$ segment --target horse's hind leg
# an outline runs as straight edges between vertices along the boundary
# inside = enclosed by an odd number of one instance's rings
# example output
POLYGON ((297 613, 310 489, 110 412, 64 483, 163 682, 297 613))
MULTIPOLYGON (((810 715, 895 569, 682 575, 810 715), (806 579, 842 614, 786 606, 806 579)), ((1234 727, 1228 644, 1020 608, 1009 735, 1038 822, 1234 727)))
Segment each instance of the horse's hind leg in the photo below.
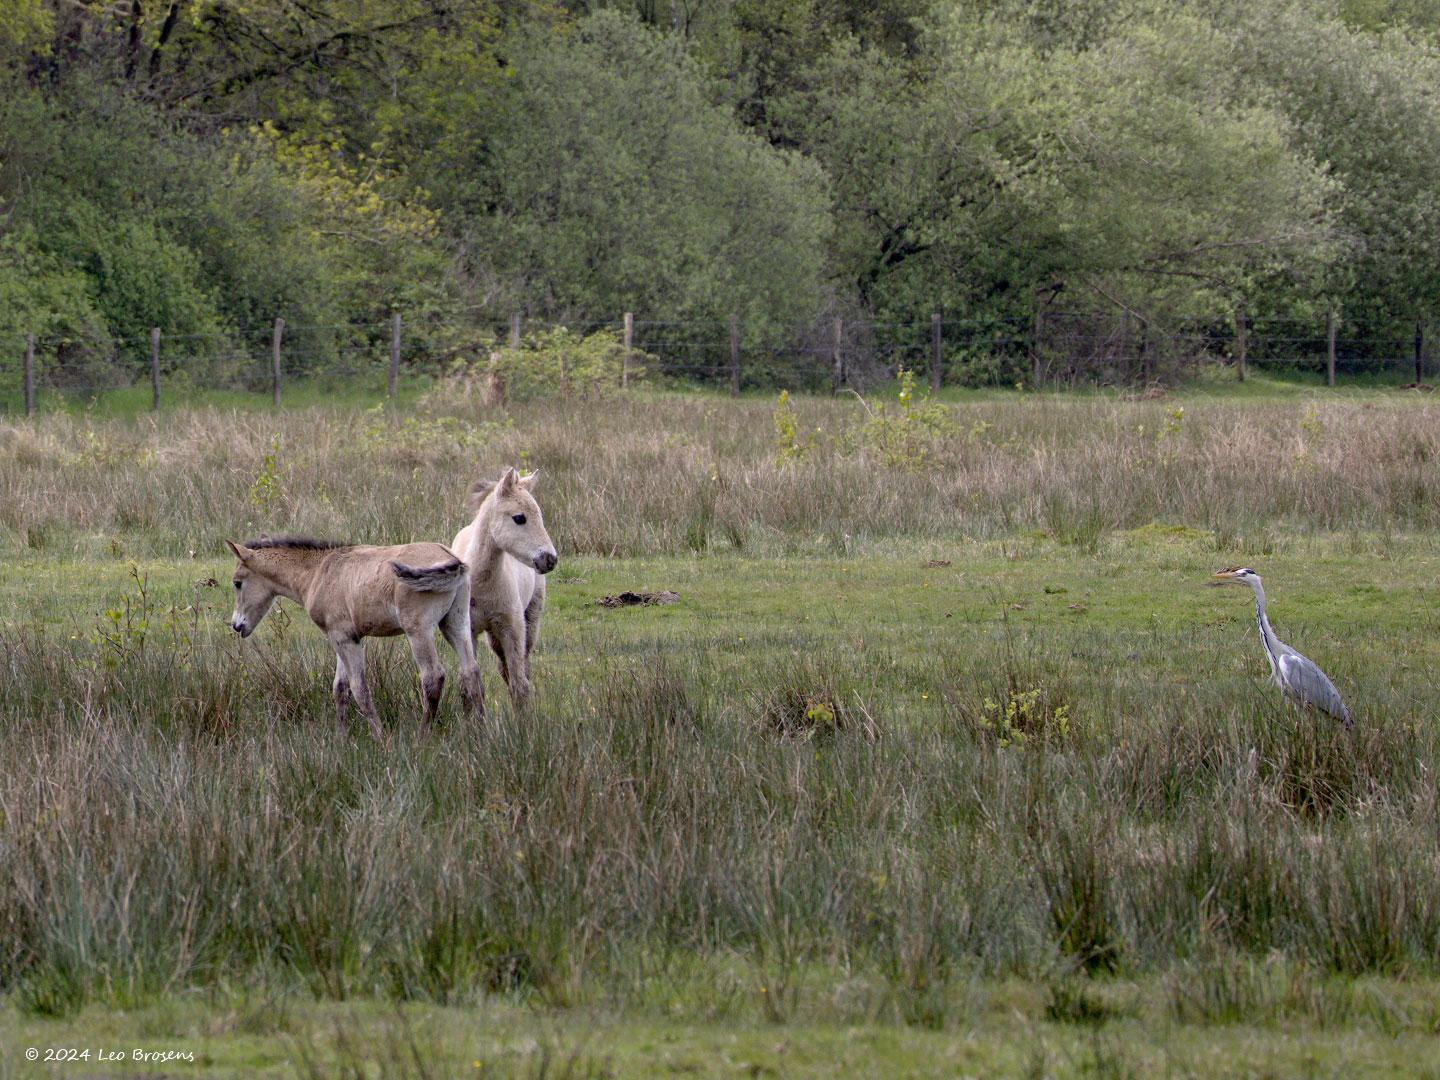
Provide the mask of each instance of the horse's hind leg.
POLYGON ((346 638, 334 643, 338 655, 348 674, 349 687, 357 708, 367 718, 373 736, 378 740, 383 740, 384 732, 378 713, 372 700, 365 674, 366 667, 364 646, 360 640, 346 638))
POLYGON ((444 669, 439 659, 434 640, 434 627, 430 626, 407 633, 413 655, 420 671, 424 706, 423 724, 428 731, 433 724, 443 690, 445 678, 444 669))
POLYGON ((440 623, 440 630, 445 639, 456 653, 461 687, 462 700, 468 713, 478 719, 484 720, 485 710, 483 678, 475 654, 475 643, 471 632, 468 594, 461 593, 440 623))
POLYGON ((349 732, 348 713, 350 695, 347 670, 343 659, 337 651, 336 672, 332 689, 337 715, 337 727, 342 732, 349 732))

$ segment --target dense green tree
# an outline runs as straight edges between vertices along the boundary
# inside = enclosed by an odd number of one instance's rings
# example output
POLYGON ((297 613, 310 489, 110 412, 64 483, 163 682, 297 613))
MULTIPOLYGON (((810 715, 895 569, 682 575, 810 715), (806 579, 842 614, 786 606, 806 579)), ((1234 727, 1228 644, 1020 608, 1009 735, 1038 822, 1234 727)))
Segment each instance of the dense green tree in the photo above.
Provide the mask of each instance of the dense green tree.
POLYGON ((1293 141, 1300 151, 1323 163, 1336 183, 1329 201, 1350 247, 1330 273, 1330 287, 1348 318, 1369 333, 1383 333, 1440 313, 1440 192, 1435 183, 1435 162, 1440 159, 1440 57, 1433 47, 1396 32, 1368 33, 1353 28, 1323 8, 1281 0, 1253 9, 1248 5, 1234 16, 1231 33, 1240 46, 1234 50, 1236 78, 1273 101, 1290 118, 1293 141))
POLYGON ((1021 124, 1034 132, 1042 148, 1026 194, 1033 213, 1049 216, 1060 245, 1051 252, 1055 274, 1122 302, 1196 312, 1224 310, 1260 280, 1280 274, 1310 279, 1334 252, 1326 199, 1333 187, 1320 165, 1296 145, 1288 118, 1262 98, 1227 84, 1231 50, 1225 33, 1207 22, 1184 14, 1160 16, 1114 31, 1093 49, 1053 55, 1040 70, 1042 92, 1028 97, 1021 124))
POLYGON ((608 11, 584 20, 569 34, 534 31, 515 40, 507 91, 484 116, 458 118, 458 124, 493 125, 482 155, 449 164, 475 180, 457 210, 473 222, 472 249, 511 285, 515 302, 570 317, 615 318, 623 309, 680 318, 742 312, 753 322, 785 322, 812 316, 820 301, 823 264, 821 242, 827 222, 823 177, 813 163, 740 130, 726 110, 707 101, 705 78, 677 39, 650 31, 631 18, 608 11))
POLYGON ((1286 116, 1271 108, 1219 90, 1228 49, 1212 25, 1183 15, 1158 17, 1117 30, 1094 47, 1057 49, 1049 36, 1038 44, 1029 21, 959 15, 927 39, 921 61, 908 61, 848 41, 811 67, 805 92, 791 96, 779 112, 791 137, 826 166, 837 187, 837 224, 832 240, 832 264, 863 307, 910 319, 939 307, 1028 312, 1036 290, 1067 287, 1148 313, 1227 305, 1253 280, 1280 272, 1310 273, 1332 253, 1325 200, 1330 187, 1318 165, 1295 148, 1286 116))

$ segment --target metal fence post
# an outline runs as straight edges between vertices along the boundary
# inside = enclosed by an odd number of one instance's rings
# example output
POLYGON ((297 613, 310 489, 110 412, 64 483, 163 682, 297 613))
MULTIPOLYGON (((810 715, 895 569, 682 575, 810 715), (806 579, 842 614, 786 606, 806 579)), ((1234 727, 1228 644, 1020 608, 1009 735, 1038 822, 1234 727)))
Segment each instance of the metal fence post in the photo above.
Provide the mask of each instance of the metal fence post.
POLYGON ((1415 332, 1414 347, 1415 383, 1417 387, 1423 384, 1424 371, 1423 354, 1423 327, 1421 322, 1417 320, 1415 332))
POLYGON ((158 410, 160 406, 161 391, 160 386, 160 351, 161 329, 154 326, 151 331, 151 370, 152 392, 152 410, 158 410))
POLYGON ((832 392, 838 392, 844 381, 844 373, 842 351, 843 322, 841 318, 837 316, 833 323, 832 350, 832 392))
POLYGON ((272 342, 272 400, 273 406, 278 408, 281 403, 281 350, 282 340, 285 323, 283 318, 277 317, 274 323, 272 342))

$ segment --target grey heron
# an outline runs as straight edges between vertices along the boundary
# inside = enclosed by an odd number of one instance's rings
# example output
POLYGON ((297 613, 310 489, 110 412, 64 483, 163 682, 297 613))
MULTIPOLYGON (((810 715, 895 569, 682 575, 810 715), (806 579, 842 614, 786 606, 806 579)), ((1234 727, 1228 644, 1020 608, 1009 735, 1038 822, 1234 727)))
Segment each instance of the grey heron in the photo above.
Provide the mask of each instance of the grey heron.
POLYGON ((1249 567, 1228 567, 1217 572, 1218 584, 1246 584, 1254 591, 1256 602, 1256 615, 1261 641, 1268 659, 1274 683, 1293 701, 1303 707, 1318 709, 1343 722, 1347 731, 1352 725, 1352 717, 1332 682, 1316 664, 1278 639, 1268 619, 1265 593, 1260 575, 1249 567))

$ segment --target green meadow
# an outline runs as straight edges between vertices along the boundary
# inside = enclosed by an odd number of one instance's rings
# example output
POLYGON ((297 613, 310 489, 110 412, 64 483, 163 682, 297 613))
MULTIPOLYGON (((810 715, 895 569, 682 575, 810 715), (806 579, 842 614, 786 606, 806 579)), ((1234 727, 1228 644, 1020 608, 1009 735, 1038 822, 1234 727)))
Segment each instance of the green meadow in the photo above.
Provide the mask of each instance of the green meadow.
POLYGON ((1440 667, 1440 409, 1415 392, 1255 380, 1138 401, 1115 395, 957 394, 943 402, 661 394, 485 409, 454 384, 390 406, 340 403, 281 411, 181 406, 153 415, 80 410, 0 423, 0 1045, 0 1076, 554 1076, 747 1075, 1334 1076, 1440 1074, 1437 735, 1431 673, 1440 667), (247 643, 231 634, 227 539, 293 531, 366 541, 447 540, 462 524, 465 486, 511 462, 541 470, 539 498, 561 553, 535 657, 536 708, 516 717, 485 649, 489 721, 466 723, 449 688, 438 733, 421 736, 415 670, 402 641, 370 642, 372 676, 390 740, 334 731, 329 648, 299 608, 283 602, 247 643), (1353 732, 1287 707, 1270 684, 1248 590, 1209 587, 1214 570, 1239 563, 1263 574, 1277 633, 1327 670, 1356 715, 1353 732), (182 1049, 195 1061, 25 1062, 29 1047, 182 1049), (603 596, 667 589, 672 605, 605 608, 603 596))

